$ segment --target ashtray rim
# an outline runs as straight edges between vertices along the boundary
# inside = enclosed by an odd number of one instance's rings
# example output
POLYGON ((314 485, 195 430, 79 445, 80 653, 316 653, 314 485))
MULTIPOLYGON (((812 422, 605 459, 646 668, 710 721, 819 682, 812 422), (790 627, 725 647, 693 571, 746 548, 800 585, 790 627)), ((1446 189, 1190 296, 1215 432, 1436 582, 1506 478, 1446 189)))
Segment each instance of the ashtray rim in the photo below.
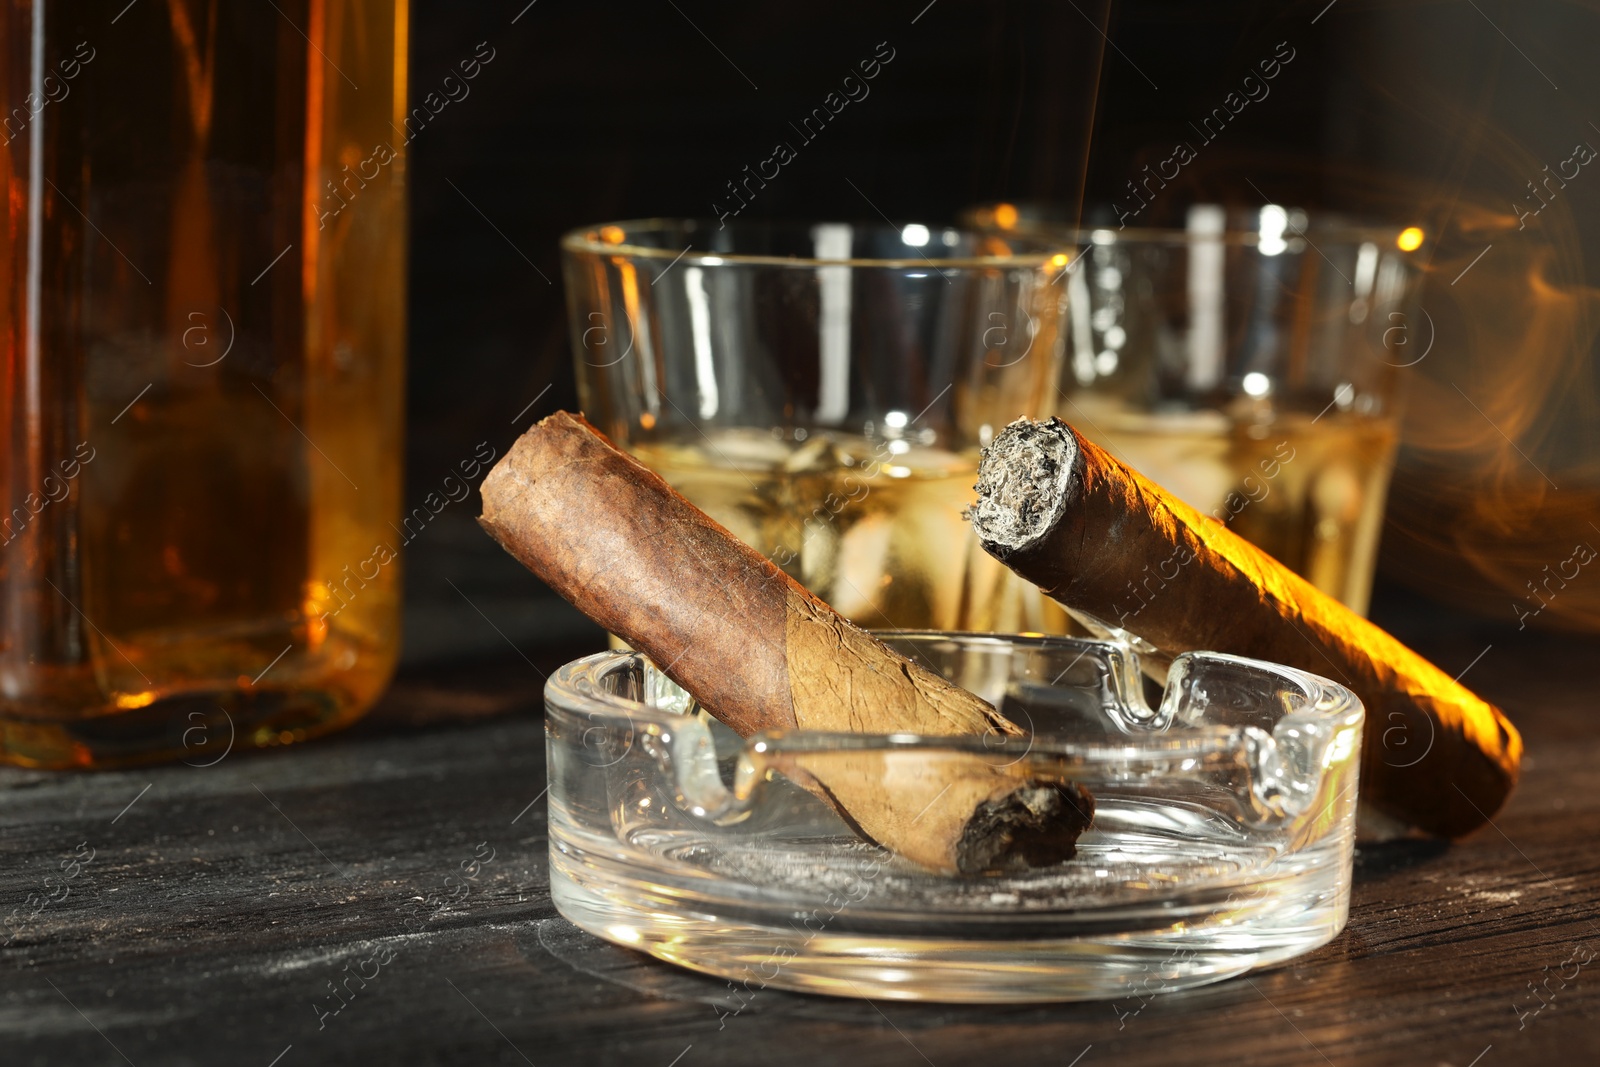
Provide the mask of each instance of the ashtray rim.
MULTIPOLYGON (((1212 750, 1217 743, 1237 743, 1241 727, 1185 724, 1183 730, 1174 730, 1178 683, 1195 665, 1229 664, 1270 675, 1300 691, 1303 701, 1279 721, 1342 726, 1364 721, 1365 706, 1351 690, 1333 680, 1282 664, 1225 653, 1197 650, 1176 655, 1168 668, 1164 698, 1159 708, 1149 710, 1151 731, 1137 736, 1139 744, 1162 738, 1166 755, 1175 753, 1174 740, 1191 742, 1203 750, 1212 750)), ((605 690, 599 682, 606 669, 640 653, 624 650, 609 650, 569 661, 550 675, 544 688, 545 702, 584 715, 614 717, 632 727, 679 728, 694 717, 643 701, 630 699, 605 690)), ((1023 633, 1016 634, 922 629, 875 629, 868 632, 890 644, 956 641, 970 645, 1018 648, 1078 650, 1083 657, 1095 652, 1137 678, 1140 670, 1137 650, 1129 643, 1114 639, 1023 633)), ((936 747, 1004 753, 1011 747, 1050 739, 1046 733, 1015 741, 976 737, 920 735, 915 733, 861 734, 802 730, 768 730, 749 737, 747 744, 768 737, 783 737, 791 746, 811 740, 829 747, 936 747)))

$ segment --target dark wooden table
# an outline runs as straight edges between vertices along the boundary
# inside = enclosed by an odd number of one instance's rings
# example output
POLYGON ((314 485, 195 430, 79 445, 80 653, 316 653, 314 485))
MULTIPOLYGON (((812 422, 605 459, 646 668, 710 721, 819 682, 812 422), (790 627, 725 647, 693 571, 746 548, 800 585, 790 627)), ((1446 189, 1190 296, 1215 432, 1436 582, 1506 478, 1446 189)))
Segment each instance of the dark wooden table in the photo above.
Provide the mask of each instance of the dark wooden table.
MULTIPOLYGON (((1600 727, 1586 673, 1600 658, 1596 640, 1487 629, 1437 613, 1392 612, 1384 620, 1453 673, 1472 664, 1467 680, 1512 711, 1528 742, 1524 786, 1493 825, 1456 844, 1408 843, 1361 850, 1349 929, 1326 948, 1275 970, 1152 1000, 1004 1008, 865 1002, 761 991, 739 1011, 725 983, 681 971, 579 933, 549 903, 539 676, 523 658, 406 672, 374 715, 345 735, 290 751, 230 755, 215 765, 79 775, 0 770, 0 916, 61 875, 61 862, 82 856, 65 899, 21 923, 0 955, 0 1064, 232 1064, 286 1067, 315 1063, 631 1064, 641 1067, 814 1063, 1103 1065, 1392 1063, 1492 1067, 1523 1063, 1594 1064, 1600 1046, 1600 884, 1600 727), (493 850, 459 905, 429 919, 419 902, 493 850), (370 977, 338 1010, 329 985, 357 972, 370 977)), ((532 656, 546 670, 560 653, 532 656)))

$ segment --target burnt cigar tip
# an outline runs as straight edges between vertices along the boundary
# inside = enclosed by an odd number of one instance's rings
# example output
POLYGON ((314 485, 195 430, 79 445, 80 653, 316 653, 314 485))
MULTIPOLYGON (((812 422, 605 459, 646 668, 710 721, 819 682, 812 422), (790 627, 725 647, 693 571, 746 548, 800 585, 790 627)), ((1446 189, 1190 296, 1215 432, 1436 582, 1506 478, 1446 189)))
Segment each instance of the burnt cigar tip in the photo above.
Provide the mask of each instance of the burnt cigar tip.
POLYGON ((983 451, 976 484, 977 500, 965 513, 987 551, 1003 559, 1040 541, 1056 524, 1072 499, 1079 448, 1071 428, 1057 418, 1039 421, 1023 417, 1006 426, 983 451))
POLYGON ((1078 837, 1091 826, 1096 803, 1087 789, 1073 782, 1034 782, 997 800, 981 804, 974 813, 956 850, 957 869, 964 874, 1016 871, 1058 865, 1074 857, 1078 837))

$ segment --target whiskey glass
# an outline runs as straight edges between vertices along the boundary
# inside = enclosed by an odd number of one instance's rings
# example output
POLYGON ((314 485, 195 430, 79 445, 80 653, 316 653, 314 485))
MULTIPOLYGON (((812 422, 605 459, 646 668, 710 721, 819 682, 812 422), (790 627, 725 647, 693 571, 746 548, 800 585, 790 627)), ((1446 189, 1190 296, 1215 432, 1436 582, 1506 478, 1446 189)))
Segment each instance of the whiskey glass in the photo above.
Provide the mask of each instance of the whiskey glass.
POLYGON ((1189 208, 1183 228, 1071 226, 1043 206, 995 204, 970 209, 963 218, 985 232, 1047 236, 1081 251, 1067 280, 1072 322, 1053 411, 1126 463, 1248 539, 1360 614, 1368 605, 1388 485, 1396 452, 1403 371, 1425 356, 1433 340, 1431 323, 1415 304, 1421 269, 1413 254, 1426 240, 1421 229, 1369 225, 1274 204, 1247 211, 1202 204, 1189 208))
POLYGON ((972 499, 979 450, 1007 421, 1045 409, 1058 376, 1067 296, 1063 278, 1070 256, 1051 242, 923 224, 785 224, 645 220, 584 227, 563 238, 564 270, 580 399, 591 421, 695 503, 849 618, 865 626, 994 630, 1039 628, 1039 601, 981 551, 961 515, 972 499))

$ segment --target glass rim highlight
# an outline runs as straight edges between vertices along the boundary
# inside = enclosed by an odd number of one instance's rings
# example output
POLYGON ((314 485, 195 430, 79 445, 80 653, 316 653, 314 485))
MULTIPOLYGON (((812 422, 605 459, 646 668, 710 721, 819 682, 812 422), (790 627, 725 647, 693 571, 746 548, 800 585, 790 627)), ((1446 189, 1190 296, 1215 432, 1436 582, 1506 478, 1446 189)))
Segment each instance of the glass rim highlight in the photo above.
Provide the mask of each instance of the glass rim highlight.
POLYGON ((913 221, 900 224, 828 220, 734 221, 720 225, 715 219, 655 217, 592 224, 569 230, 559 242, 564 252, 671 262, 679 261, 704 266, 755 266, 812 270, 827 267, 903 270, 930 269, 936 271, 1009 268, 1065 267, 1078 256, 1070 241, 1028 233, 1007 234, 1003 239, 994 232, 963 225, 913 221), (856 232, 892 235, 904 240, 908 231, 919 227, 926 233, 928 243, 953 235, 979 241, 1004 240, 1028 244, 1027 251, 993 255, 874 257, 831 257, 725 252, 693 247, 694 236, 710 232, 755 232, 792 229, 801 232, 820 225, 846 225, 856 232), (644 232, 681 235, 690 240, 688 248, 656 247, 635 243, 628 238, 644 232))
POLYGON ((1295 229, 1286 228, 1280 236, 1350 244, 1373 242, 1410 255, 1427 242, 1428 231, 1414 222, 1383 224, 1359 222, 1338 214, 1273 203, 1247 207, 1218 204, 1194 205, 1219 207, 1227 213, 1221 231, 1194 231, 1173 227, 1129 225, 1120 229, 1112 225, 1094 225, 1051 217, 1049 204, 998 201, 977 204, 960 211, 957 228, 1058 243, 1064 246, 1081 247, 1093 244, 1148 244, 1182 246, 1200 242, 1251 247, 1261 244, 1261 231, 1237 225, 1241 215, 1270 207, 1282 209, 1288 216, 1298 212, 1306 217, 1307 226, 1295 229), (1414 232, 1420 235, 1415 244, 1402 243, 1400 236, 1414 232), (1009 222, 1004 224, 998 218, 1006 208, 1012 209, 1009 222))

